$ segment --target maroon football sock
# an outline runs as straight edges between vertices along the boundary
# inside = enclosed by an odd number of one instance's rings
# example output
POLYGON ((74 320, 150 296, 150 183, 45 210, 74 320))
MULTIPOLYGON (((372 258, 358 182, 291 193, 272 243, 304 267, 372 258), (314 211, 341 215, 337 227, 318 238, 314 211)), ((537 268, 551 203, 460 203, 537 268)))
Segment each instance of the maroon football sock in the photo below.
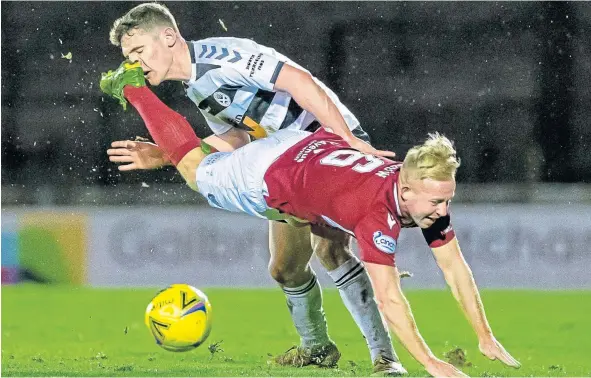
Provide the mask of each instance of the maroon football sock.
POLYGON ((124 94, 126 98, 136 109, 144 121, 149 132, 156 143, 164 152, 169 158, 172 163, 176 166, 188 152, 201 145, 201 141, 196 135, 194 131, 186 119, 178 113, 171 109, 165 104, 147 87, 135 87, 128 85, 124 87, 124 94))

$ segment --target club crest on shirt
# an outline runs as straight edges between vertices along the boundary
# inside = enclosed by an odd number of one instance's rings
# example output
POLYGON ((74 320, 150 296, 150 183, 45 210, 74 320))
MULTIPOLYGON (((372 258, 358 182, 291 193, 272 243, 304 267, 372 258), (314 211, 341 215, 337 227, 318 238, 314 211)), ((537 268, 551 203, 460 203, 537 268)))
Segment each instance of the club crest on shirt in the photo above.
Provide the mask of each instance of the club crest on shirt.
POLYGON ((384 235, 381 231, 376 231, 373 235, 373 240, 376 247, 381 251, 386 253, 391 254, 395 253, 396 247, 396 240, 388 235, 384 235))
POLYGON ((221 105, 225 107, 226 107, 230 106, 232 101, 231 100, 229 96, 224 93, 220 92, 215 92, 213 95, 214 99, 221 105))

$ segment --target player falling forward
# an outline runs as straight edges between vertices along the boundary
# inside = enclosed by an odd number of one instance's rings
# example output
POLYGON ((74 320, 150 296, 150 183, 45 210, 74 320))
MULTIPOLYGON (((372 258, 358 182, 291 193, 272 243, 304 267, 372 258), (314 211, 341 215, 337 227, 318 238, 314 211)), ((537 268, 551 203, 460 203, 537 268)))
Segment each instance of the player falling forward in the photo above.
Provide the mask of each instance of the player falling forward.
MULTIPOLYGON (((392 153, 376 150, 360 138, 368 137, 353 114, 342 104, 334 93, 302 67, 276 51, 247 39, 231 38, 209 38, 196 41, 186 41, 182 38, 174 18, 165 6, 154 3, 146 3, 133 8, 114 23, 110 33, 111 43, 121 47, 123 55, 140 63, 150 84, 156 85, 165 80, 183 81, 187 96, 194 102, 215 135, 207 140, 214 148, 234 149, 248 143, 250 137, 261 138, 283 128, 314 130, 322 123, 344 138, 353 146, 365 152, 388 155, 392 153)), ((329 337, 322 302, 321 290, 315 274, 308 263, 313 251, 336 284, 344 303, 365 337, 376 375, 396 375, 406 372, 399 363, 386 328, 373 298, 371 284, 364 267, 350 249, 351 236, 339 230, 323 236, 312 235, 308 227, 297 228, 281 222, 269 222, 270 257, 269 272, 284 290, 291 316, 302 343, 274 359, 281 364, 299 366, 313 364, 324 366, 335 365, 341 354, 329 337)), ((118 156, 121 162, 130 156, 118 156)), ((121 167, 129 169, 133 165, 121 167)))
POLYGON ((443 136, 433 135, 422 145, 411 148, 402 164, 354 150, 340 137, 322 129, 313 134, 297 130, 282 130, 264 139, 253 142, 231 153, 209 153, 201 147, 201 141, 186 120, 166 106, 146 87, 136 83, 143 73, 137 65, 123 65, 118 71, 104 78, 101 87, 116 88, 118 97, 127 99, 140 113, 152 137, 176 167, 190 187, 205 196, 212 206, 231 211, 242 212, 266 219, 285 219, 291 217, 312 223, 313 232, 321 234, 331 227, 338 228, 356 237, 360 248, 360 255, 370 276, 376 298, 388 324, 411 354, 432 376, 463 376, 461 372, 453 366, 437 358, 430 350, 418 331, 409 305, 401 289, 394 257, 401 228, 420 227, 451 289, 476 333, 481 352, 490 359, 497 359, 517 369, 520 365, 495 338, 488 322, 471 271, 463 257, 450 222, 449 205, 455 191, 455 174, 459 164, 453 144, 443 136))

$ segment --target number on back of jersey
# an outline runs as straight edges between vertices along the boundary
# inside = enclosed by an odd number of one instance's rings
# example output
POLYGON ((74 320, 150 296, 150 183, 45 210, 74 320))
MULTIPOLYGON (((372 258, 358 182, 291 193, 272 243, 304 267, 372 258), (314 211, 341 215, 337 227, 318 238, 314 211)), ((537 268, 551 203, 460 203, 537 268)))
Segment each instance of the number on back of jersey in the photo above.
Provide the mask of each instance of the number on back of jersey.
POLYGON ((329 166, 342 167, 347 167, 357 163, 351 168, 355 171, 361 173, 368 173, 385 164, 385 162, 376 156, 364 154, 355 150, 336 150, 320 160, 320 164, 329 166))

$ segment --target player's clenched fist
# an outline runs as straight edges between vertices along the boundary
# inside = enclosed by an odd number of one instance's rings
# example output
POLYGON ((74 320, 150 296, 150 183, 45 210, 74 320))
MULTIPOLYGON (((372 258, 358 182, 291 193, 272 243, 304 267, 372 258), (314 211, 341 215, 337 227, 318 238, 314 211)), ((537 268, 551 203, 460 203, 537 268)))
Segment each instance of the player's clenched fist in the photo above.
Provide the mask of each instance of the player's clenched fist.
POLYGON ((111 145, 112 148, 107 150, 110 162, 120 163, 118 169, 121 171, 128 171, 140 169, 156 169, 171 163, 161 149, 154 143, 125 140, 123 141, 114 141, 111 145))

